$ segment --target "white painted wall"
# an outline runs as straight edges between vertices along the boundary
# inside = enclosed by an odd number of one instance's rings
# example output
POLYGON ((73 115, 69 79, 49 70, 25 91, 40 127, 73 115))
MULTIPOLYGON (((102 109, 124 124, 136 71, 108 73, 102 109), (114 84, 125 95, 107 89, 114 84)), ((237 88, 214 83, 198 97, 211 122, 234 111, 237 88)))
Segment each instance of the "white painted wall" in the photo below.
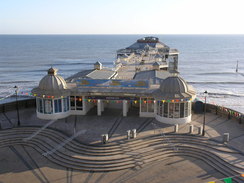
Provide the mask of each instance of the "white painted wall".
POLYGON ((182 124, 191 122, 191 117, 192 115, 187 116, 189 117, 181 118, 170 118, 162 117, 158 115, 155 116, 156 120, 158 120, 160 122, 168 124, 182 124))
POLYGON ((37 111, 36 110, 37 114, 37 117, 41 119, 48 120, 53 120, 65 118, 69 116, 70 115, 70 111, 65 112, 61 113, 57 113, 49 114, 40 113, 37 111))
POLYGON ((155 117, 155 113, 153 112, 140 112, 139 115, 141 117, 155 117))

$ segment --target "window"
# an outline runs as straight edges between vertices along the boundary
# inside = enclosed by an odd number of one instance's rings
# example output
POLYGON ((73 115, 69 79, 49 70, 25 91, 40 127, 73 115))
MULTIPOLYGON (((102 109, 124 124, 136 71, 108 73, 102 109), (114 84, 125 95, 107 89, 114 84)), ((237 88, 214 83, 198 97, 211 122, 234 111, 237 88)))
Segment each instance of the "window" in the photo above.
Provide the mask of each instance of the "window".
POLYGON ((188 102, 188 117, 191 113, 191 102, 188 102))
POLYGON ((141 98, 141 112, 154 112, 154 98, 141 98))
POLYGON ((160 117, 161 116, 163 116, 164 110, 164 103, 161 102, 160 117))
POLYGON ((164 104, 164 117, 168 117, 168 103, 166 101, 164 104))
POLYGON ((147 112, 147 99, 145 98, 141 98, 141 112, 147 112))
POLYGON ((65 97, 67 98, 63 98, 63 111, 65 112, 69 111, 69 97, 65 97))
POLYGON ((169 103, 169 116, 167 117, 172 118, 173 118, 174 110, 174 103, 169 103))
POLYGON ((184 103, 180 103, 180 118, 184 118, 184 103))
POLYGON ((187 117, 188 115, 188 102, 186 102, 185 105, 185 109, 184 116, 187 117))
POLYGON ((75 106, 76 108, 75 103, 75 99, 76 101, 75 96, 70 96, 70 100, 71 110, 75 110, 75 106))
POLYGON ((174 118, 179 118, 180 116, 180 110, 179 112, 180 108, 180 104, 178 103, 174 103, 174 118))
POLYGON ((67 105, 67 111, 69 111, 70 107, 69 97, 68 96, 66 101, 67 105))
POLYGON ((63 103, 63 111, 66 112, 67 110, 67 98, 64 98, 62 99, 63 103))
POLYGON ((160 101, 158 101, 157 110, 157 115, 162 116, 163 116, 164 105, 165 104, 160 101))
POLYGON ((37 111, 41 113, 43 113, 43 99, 39 98, 36 99, 37 105, 36 103, 37 107, 37 111))
POLYGON ((76 96, 76 110, 83 110, 83 105, 82 96, 76 96))
POLYGON ((160 112, 162 104, 160 101, 157 101, 157 115, 160 115, 160 112))
POLYGON ((153 98, 149 98, 147 99, 148 111, 146 112, 154 112, 154 99, 153 98))
POLYGON ((55 99, 54 101, 55 113, 57 113, 62 112, 62 104, 61 99, 55 99))
POLYGON ((162 116, 163 112, 163 103, 160 101, 158 101, 157 110, 157 115, 162 116))
POLYGON ((53 113, 53 104, 51 99, 44 99, 44 112, 45 114, 49 114, 53 113))

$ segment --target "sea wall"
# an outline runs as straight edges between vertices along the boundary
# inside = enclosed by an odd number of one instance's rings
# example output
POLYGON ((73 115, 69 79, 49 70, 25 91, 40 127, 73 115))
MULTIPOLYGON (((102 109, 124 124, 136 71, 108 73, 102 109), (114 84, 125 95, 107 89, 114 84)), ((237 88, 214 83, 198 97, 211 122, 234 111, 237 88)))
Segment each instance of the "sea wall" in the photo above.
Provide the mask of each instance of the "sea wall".
MULTIPOLYGON (((244 114, 239 112, 232 109, 221 106, 219 106, 212 104, 208 104, 207 102, 206 107, 206 112, 214 113, 214 114, 222 116, 227 118, 228 119, 234 119, 236 120, 240 123, 244 122, 244 114)), ((204 102, 202 105, 203 105, 202 109, 204 109, 204 104, 205 106, 204 102)), ((193 109, 194 111, 194 106, 195 106, 193 102, 193 109)), ((204 112, 203 110, 202 113, 204 112)))
MULTIPOLYGON (((35 107, 36 105, 36 101, 33 97, 32 99, 18 100, 18 105, 19 109, 30 108, 35 107)), ((17 106, 16 105, 16 101, 14 101, 12 102, 0 104, 0 113, 8 112, 9 111, 16 110, 17 106)))

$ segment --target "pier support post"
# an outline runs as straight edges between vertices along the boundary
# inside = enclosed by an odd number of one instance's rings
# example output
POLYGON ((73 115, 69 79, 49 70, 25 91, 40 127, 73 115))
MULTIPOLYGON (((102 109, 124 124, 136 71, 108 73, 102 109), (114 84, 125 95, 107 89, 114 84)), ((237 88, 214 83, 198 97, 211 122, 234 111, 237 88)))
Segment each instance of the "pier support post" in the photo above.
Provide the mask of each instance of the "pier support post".
POLYGON ((156 100, 152 101, 154 102, 154 113, 156 116, 157 112, 157 104, 156 100))
POLYGON ((102 109, 101 102, 101 101, 102 100, 98 99, 97 104, 97 115, 100 116, 101 116, 102 109))
POLYGON ((174 126, 174 133, 178 133, 179 127, 178 123, 177 125, 176 123, 174 126))
POLYGON ((126 117, 127 115, 127 110, 128 112, 127 106, 128 108, 127 101, 128 100, 123 100, 123 116, 126 117))

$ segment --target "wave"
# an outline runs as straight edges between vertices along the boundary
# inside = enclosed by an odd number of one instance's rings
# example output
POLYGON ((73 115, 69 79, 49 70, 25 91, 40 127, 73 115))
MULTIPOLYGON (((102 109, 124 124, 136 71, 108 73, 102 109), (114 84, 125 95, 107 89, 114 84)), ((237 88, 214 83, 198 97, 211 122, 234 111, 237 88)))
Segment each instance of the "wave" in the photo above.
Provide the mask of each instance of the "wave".
POLYGON ((54 63, 53 66, 55 67, 56 66, 69 65, 93 65, 93 63, 83 63, 85 62, 81 63, 70 63, 66 62, 68 63, 54 63))
POLYGON ((33 83, 33 81, 7 81, 5 82, 0 82, 0 84, 7 84, 20 83, 33 83))
POLYGON ((217 97, 215 98, 222 97, 244 97, 244 94, 240 94, 228 93, 217 93, 219 92, 215 93, 211 92, 207 94, 211 97, 217 97))
MULTIPOLYGON (((223 97, 221 98, 226 97, 244 97, 244 92, 241 92, 241 93, 233 91, 225 90, 215 89, 217 90, 213 90, 208 92, 208 96, 213 97, 223 97)), ((203 93, 198 91, 197 94, 199 96, 203 96, 203 93)))
POLYGON ((208 73, 196 73, 196 75, 240 75, 244 76, 244 73, 229 72, 210 72, 208 73))
MULTIPOLYGON (((66 62, 68 63, 54 63, 53 65, 54 67, 57 66, 74 65, 93 65, 95 64, 90 62, 84 63, 85 62, 78 63, 74 62, 76 63, 70 63, 66 62)), ((113 63, 111 62, 102 62, 103 65, 113 65, 113 63)))
POLYGON ((203 82, 205 81, 201 82, 202 81, 198 82, 192 82, 194 81, 190 82, 186 82, 189 84, 229 84, 233 85, 240 84, 244 84, 244 82, 242 81, 228 82, 215 82, 209 81, 203 82))

